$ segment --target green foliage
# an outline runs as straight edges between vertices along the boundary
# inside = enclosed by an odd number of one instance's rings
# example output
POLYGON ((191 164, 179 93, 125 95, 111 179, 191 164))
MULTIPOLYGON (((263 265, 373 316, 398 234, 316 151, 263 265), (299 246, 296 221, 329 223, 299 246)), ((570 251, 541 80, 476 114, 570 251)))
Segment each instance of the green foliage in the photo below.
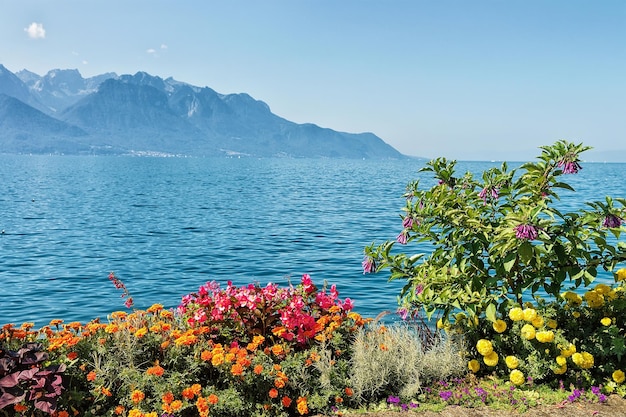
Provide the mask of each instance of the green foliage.
POLYGON ((560 140, 551 146, 544 146, 537 161, 524 164, 516 170, 510 170, 506 164, 486 170, 478 180, 470 173, 457 177, 455 171, 455 162, 440 158, 428 162, 420 172, 431 173, 438 182, 429 189, 420 189, 418 180, 410 183, 407 188, 402 231, 396 240, 366 247, 365 272, 389 269, 391 280, 402 279, 407 281, 401 293, 402 304, 409 309, 424 308, 428 318, 441 311, 445 323, 454 311, 464 311, 471 319, 483 316, 494 322, 498 313, 504 314, 508 306, 521 303, 524 295, 534 296, 542 291, 556 298, 565 287, 576 288, 589 285, 596 277, 599 269, 610 271, 626 259, 626 245, 622 242, 614 243, 625 229, 621 224, 626 215, 626 199, 607 197, 605 202, 593 202, 575 212, 562 212, 555 207, 559 190, 574 191, 563 179, 564 174, 573 174, 580 171, 579 154, 590 148, 560 140), (407 254, 408 245, 398 250, 397 244, 421 244, 425 242, 432 244, 432 252, 407 254))

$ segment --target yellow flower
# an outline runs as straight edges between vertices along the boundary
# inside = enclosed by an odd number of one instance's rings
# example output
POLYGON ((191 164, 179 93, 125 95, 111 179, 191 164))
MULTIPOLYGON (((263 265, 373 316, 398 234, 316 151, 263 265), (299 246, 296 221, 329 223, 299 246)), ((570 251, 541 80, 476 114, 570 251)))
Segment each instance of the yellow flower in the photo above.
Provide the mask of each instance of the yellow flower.
POLYGON ((534 327, 539 328, 543 326, 544 324, 544 318, 539 315, 538 315, 530 322, 532 323, 534 327))
POLYGON ((604 326, 609 326, 613 323, 612 322, 611 318, 607 317, 605 317, 601 319, 601 324, 604 326))
POLYGON ((497 365, 499 360, 498 354, 494 351, 492 351, 492 352, 485 356, 483 358, 484 363, 488 366, 493 367, 497 365))
POLYGON ((554 333, 550 330, 546 330, 548 331, 540 331, 536 333, 536 339, 541 343, 549 343, 553 341, 554 339, 554 333))
POLYGON ((556 329, 558 326, 558 322, 556 320, 552 319, 551 319, 547 321, 547 326, 552 329, 556 329))
POLYGON ((491 341, 485 339, 481 339, 477 342, 476 347, 478 352, 483 356, 489 355, 493 350, 493 346, 491 342, 491 341))
POLYGON ((496 331, 498 333, 502 333, 507 329, 507 325, 506 322, 500 319, 497 319, 493 324, 492 326, 495 332, 496 331))
POLYGON ((516 369, 519 365, 519 359, 514 356, 508 356, 505 358, 505 362, 506 364, 509 369, 516 369))
POLYGON ((607 294, 611 291, 611 287, 609 285, 600 283, 595 286, 594 290, 600 294, 603 295, 607 294))
POLYGON ((617 370, 612 373, 612 377, 615 382, 619 384, 621 384, 626 378, 626 377, 625 373, 621 370, 617 370))
POLYGON ((473 359, 468 362, 468 369, 474 373, 476 373, 478 372, 480 368, 480 364, 477 360, 473 359))
POLYGON ((565 365, 563 365, 558 368, 554 369, 553 372, 558 375, 562 375, 563 374, 567 371, 567 366, 565 365))
POLYGON ((589 290, 591 291, 587 291, 584 295, 584 298, 588 305, 592 308, 596 309, 602 307, 604 304, 604 296, 599 292, 595 290, 589 290))
POLYGON ((580 353, 574 353, 572 356, 572 361, 581 368, 584 369, 588 369, 594 366, 594 358, 590 353, 586 352, 582 352, 580 353))
POLYGON ((572 313, 573 317, 575 318, 579 318, 581 314, 579 314, 581 313, 576 311, 572 313))
POLYGON ((615 281, 617 282, 626 280, 626 268, 622 268, 615 273, 615 281))
POLYGON ((532 325, 533 324, 525 324, 521 329, 521 333, 522 337, 528 340, 530 340, 534 339, 536 334, 535 329, 532 325))
POLYGON ((566 365, 567 360, 565 356, 561 355, 560 355, 556 357, 556 361, 559 366, 563 366, 566 365))
POLYGON ((563 348, 564 347, 559 347, 561 348, 560 353, 562 356, 566 358, 572 356, 575 352, 576 354, 576 346, 570 343, 569 345, 563 348))
POLYGON ((582 298, 578 294, 571 291, 566 291, 562 296, 567 302, 569 305, 578 306, 583 303, 582 302, 582 298))
POLYGON ((535 309, 533 308, 527 308, 523 310, 523 317, 524 321, 531 322, 537 317, 537 313, 535 309))
POLYGON ((518 307, 513 307, 509 312, 509 318, 514 321, 518 321, 523 320, 523 311, 522 309, 518 307))
POLYGON ((525 382, 525 378, 523 373, 516 369, 511 371, 510 376, 510 381, 515 385, 520 385, 524 383, 525 382))

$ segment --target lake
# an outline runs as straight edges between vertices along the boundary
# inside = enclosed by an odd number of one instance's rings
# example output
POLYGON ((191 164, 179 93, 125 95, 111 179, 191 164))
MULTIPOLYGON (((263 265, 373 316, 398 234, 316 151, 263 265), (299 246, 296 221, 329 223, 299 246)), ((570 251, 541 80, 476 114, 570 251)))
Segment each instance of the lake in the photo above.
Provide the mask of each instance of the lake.
MULTIPOLYGON (((304 272, 310 274, 316 285, 336 284, 342 298, 351 297, 359 313, 372 317, 385 310, 394 310, 402 282, 388 283, 386 274, 362 275, 363 247, 394 238, 402 229, 400 217, 405 187, 425 162, 420 160, 378 161, 318 159, 188 158, 0 155, 0 283, 0 323, 34 321, 40 327, 53 318, 85 322, 125 308, 119 292, 106 277, 112 270, 126 285, 140 309, 157 302, 175 308, 182 297, 212 279, 225 285, 229 279, 238 285, 254 282, 297 283, 304 272)), ((584 206, 582 199, 603 199, 606 194, 624 198, 626 165, 593 163, 566 179, 580 192, 573 194, 563 191, 563 207, 569 210, 584 206)), ((488 162, 458 162, 458 174, 468 170, 476 173, 495 164, 488 162)))

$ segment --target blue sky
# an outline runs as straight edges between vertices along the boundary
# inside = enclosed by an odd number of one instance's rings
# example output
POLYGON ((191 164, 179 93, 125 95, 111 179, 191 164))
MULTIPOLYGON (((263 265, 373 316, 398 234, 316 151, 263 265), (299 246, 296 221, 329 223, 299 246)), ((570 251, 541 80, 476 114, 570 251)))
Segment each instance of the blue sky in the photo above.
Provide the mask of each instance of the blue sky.
POLYGON ((15 72, 25 68, 41 75, 54 68, 76 68, 86 77, 112 71, 121 74, 141 71, 211 88, 223 94, 244 92, 267 103, 275 114, 298 123, 309 122, 340 131, 374 133, 405 154, 428 157, 443 156, 456 159, 496 159, 525 160, 538 154, 537 147, 563 138, 595 147, 588 159, 607 160, 626 153, 626 0, 457 0, 336 0, 286 1, 44 0, 0 0, 0 63, 15 72))

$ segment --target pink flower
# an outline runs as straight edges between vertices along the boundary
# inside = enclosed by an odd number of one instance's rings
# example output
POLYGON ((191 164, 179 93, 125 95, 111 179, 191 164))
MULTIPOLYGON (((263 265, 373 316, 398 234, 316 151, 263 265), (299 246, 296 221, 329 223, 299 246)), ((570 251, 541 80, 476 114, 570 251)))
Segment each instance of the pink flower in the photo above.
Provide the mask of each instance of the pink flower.
POLYGON ((486 205, 487 200, 489 197, 494 200, 497 200, 499 197, 499 192, 497 188, 492 186, 486 186, 480 191, 479 196, 483 201, 486 205))
POLYGON ((566 174, 574 174, 578 172, 583 167, 576 161, 567 161, 563 159, 557 163, 557 166, 561 168, 563 173, 566 174))
POLYGON ((406 230, 404 230, 397 236, 396 241, 399 243, 405 245, 407 242, 408 232, 407 234, 406 230))
POLYGON ((370 257, 365 257, 363 261, 362 260, 363 274, 365 274, 374 272, 375 268, 375 264, 374 260, 370 257))
POLYGON ((403 219, 403 226, 405 229, 409 229, 413 227, 414 221, 413 217, 407 216, 403 219))
POLYGON ((537 229, 534 225, 530 224, 520 224, 514 228, 516 233, 516 238, 526 240, 533 240, 538 237, 538 233, 537 229))

